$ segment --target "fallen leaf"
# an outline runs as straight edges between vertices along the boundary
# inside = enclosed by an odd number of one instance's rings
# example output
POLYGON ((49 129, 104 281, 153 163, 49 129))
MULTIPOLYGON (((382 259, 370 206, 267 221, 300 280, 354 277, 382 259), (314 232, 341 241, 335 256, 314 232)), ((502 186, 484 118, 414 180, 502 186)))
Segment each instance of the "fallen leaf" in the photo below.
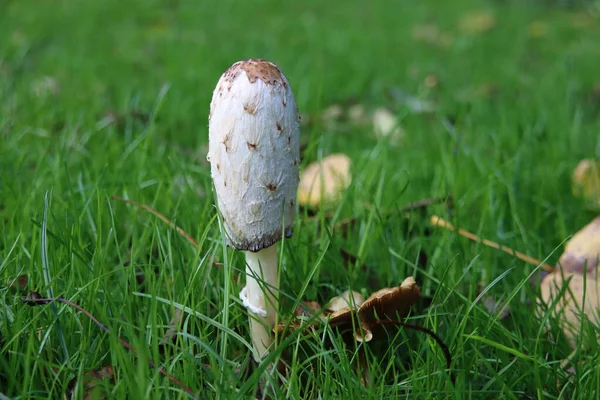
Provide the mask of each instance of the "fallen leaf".
POLYGON ((396 144, 404 137, 404 132, 400 126, 396 115, 392 113, 386 108, 381 107, 374 110, 372 118, 373 128, 376 137, 381 138, 388 138, 392 144, 396 144))
POLYGON ((564 251, 559 260, 559 264, 563 272, 573 272, 581 274, 586 273, 595 273, 599 263, 600 255, 600 217, 597 217, 575 234, 567 243, 564 251))
POLYGON ((600 160, 584 159, 579 162, 572 175, 572 189, 574 196, 582 198, 586 203, 588 207, 595 209, 600 209, 600 160))
POLYGON ((304 205, 317 206, 323 203, 333 201, 339 198, 340 194, 348 187, 351 181, 350 166, 350 158, 344 154, 333 154, 307 166, 302 172, 300 176, 297 199, 300 205, 304 205))
MULTIPOLYGON (((573 346, 577 345, 575 340, 579 337, 582 320, 582 312, 594 325, 599 326, 600 320, 600 299, 599 295, 600 285, 599 281, 591 277, 578 274, 564 274, 564 276, 558 271, 547 276, 542 282, 540 287, 541 291, 541 301, 549 306, 555 301, 554 307, 551 314, 557 319, 565 335, 573 346), (568 286, 563 290, 564 285, 568 286)), ((540 304, 542 310, 544 306, 540 304)))
POLYGON ((489 11, 479 11, 475 12, 469 13, 459 20, 459 28, 463 33, 472 34, 480 34, 486 32, 490 30, 494 27, 496 22, 495 17, 493 13, 489 11))

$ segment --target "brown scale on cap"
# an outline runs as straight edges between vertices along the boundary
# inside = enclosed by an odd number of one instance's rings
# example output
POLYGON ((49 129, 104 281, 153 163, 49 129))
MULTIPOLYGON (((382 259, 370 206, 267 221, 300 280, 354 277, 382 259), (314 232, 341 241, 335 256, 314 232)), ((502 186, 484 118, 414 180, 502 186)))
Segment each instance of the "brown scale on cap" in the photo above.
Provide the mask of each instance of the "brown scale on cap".
POLYGON ((253 115, 255 114, 257 109, 257 105, 256 104, 246 103, 243 107, 245 112, 249 113, 249 114, 253 115))
POLYGON ((241 71, 244 71, 250 82, 253 83, 259 79, 268 85, 273 85, 280 84, 287 88, 287 84, 283 78, 280 70, 276 65, 268 61, 260 59, 247 59, 233 64, 223 75, 224 81, 228 83, 228 91, 231 87, 231 84, 241 71))
POLYGON ((232 138, 230 133, 228 134, 226 134, 224 140, 223 138, 222 143, 225 147, 227 153, 228 151, 228 154, 231 150, 231 142, 232 138))

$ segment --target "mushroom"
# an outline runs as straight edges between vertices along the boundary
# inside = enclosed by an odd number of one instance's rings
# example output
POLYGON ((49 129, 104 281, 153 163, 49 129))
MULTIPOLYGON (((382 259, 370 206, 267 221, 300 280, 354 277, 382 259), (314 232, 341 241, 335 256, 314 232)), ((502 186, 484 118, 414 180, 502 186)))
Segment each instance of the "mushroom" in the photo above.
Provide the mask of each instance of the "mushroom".
POLYGON ((271 334, 278 307, 278 256, 276 243, 283 237, 292 236, 296 197, 299 180, 299 113, 293 93, 287 79, 276 65, 268 61, 257 59, 250 59, 235 63, 223 73, 214 91, 210 106, 209 125, 209 148, 207 158, 211 165, 211 173, 228 245, 234 249, 244 251, 246 262, 246 285, 239 295, 249 312, 251 337, 254 349, 254 360, 261 361, 271 343, 271 334))

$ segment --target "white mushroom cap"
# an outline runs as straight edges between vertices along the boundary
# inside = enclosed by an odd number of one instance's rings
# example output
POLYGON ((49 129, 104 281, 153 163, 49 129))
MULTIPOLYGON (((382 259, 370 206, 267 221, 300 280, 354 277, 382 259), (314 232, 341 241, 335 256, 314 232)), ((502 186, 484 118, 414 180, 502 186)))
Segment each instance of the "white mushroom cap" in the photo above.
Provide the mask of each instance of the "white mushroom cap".
POLYGON ((251 59, 234 63, 221 77, 214 92, 210 107, 209 126, 209 149, 207 158, 211 164, 211 173, 216 191, 218 206, 222 214, 229 245, 239 250, 257 251, 270 246, 282 238, 282 233, 287 237, 292 235, 296 196, 299 179, 299 113, 293 93, 286 78, 274 63, 257 59, 251 59))

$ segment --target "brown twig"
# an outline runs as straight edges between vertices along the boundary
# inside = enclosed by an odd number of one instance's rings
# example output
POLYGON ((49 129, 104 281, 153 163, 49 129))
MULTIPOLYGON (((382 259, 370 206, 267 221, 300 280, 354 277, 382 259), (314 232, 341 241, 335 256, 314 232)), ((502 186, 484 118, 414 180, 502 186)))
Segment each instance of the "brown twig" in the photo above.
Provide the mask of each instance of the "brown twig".
POLYGON ((462 236, 467 238, 473 241, 481 243, 489 247, 497 249, 512 255, 523 261, 536 266, 540 266, 544 270, 551 273, 556 271, 556 268, 537 259, 492 241, 481 238, 474 234, 465 230, 456 227, 449 222, 438 216, 435 215, 430 218, 430 224, 433 226, 438 226, 447 229, 451 231, 455 231, 462 236))
MULTIPOLYGON (((447 197, 428 198, 413 202, 403 207, 400 211, 402 213, 408 213, 419 210, 423 210, 430 206, 446 202, 450 208, 453 208, 453 200, 452 195, 445 196, 447 197)), ((344 237, 348 236, 349 229, 355 225, 359 218, 358 216, 347 217, 336 222, 333 227, 333 233, 341 232, 341 236, 344 237)), ((326 220, 333 218, 336 214, 336 212, 328 212, 321 216, 314 213, 307 218, 307 222, 318 220, 322 218, 326 220)), ((397 211, 395 209, 393 210, 386 210, 382 211, 381 216, 387 216, 397 211)), ((374 206, 369 203, 364 203, 365 209, 373 210, 374 206)))
MULTIPOLYGON (((45 298, 36 292, 30 292, 27 297, 22 299, 23 303, 32 306, 49 304, 55 301, 65 304, 78 310, 83 313, 89 318, 104 332, 110 334, 109 328, 107 327, 98 320, 88 311, 79 305, 61 297, 55 298, 45 298)), ((147 360, 148 364, 153 368, 157 369, 164 376, 177 385, 188 394, 193 397, 195 397, 194 392, 180 381, 172 375, 168 373, 165 369, 157 365, 153 360, 147 360)), ((118 341, 126 348, 135 354, 137 354, 137 350, 125 340, 117 336, 118 341)))
POLYGON ((186 239, 196 248, 199 248, 199 243, 189 234, 177 225, 163 214, 149 206, 126 199, 116 196, 109 197, 114 200, 135 206, 149 212, 157 217, 166 223, 180 235, 186 239))
MULTIPOLYGON (((410 203, 403 207, 400 211, 403 212, 409 212, 426 208, 430 206, 447 202, 450 208, 453 208, 453 198, 451 194, 445 197, 427 198, 410 203)), ((319 220, 320 219, 332 219, 337 213, 332 211, 324 214, 321 216, 315 212, 307 218, 307 221, 319 220)), ((353 223, 359 217, 351 217, 338 221, 335 226, 338 226, 353 223)), ((382 215, 388 215, 396 211, 395 209, 393 210, 386 210, 382 212, 382 215)), ((364 203, 365 209, 374 209, 373 205, 369 203, 364 203)))
POLYGON ((405 212, 414 211, 414 210, 426 208, 432 205, 440 204, 446 202, 448 203, 449 208, 453 208, 453 198, 450 194, 445 197, 431 198, 423 199, 409 204, 402 208, 402 211, 405 212))

